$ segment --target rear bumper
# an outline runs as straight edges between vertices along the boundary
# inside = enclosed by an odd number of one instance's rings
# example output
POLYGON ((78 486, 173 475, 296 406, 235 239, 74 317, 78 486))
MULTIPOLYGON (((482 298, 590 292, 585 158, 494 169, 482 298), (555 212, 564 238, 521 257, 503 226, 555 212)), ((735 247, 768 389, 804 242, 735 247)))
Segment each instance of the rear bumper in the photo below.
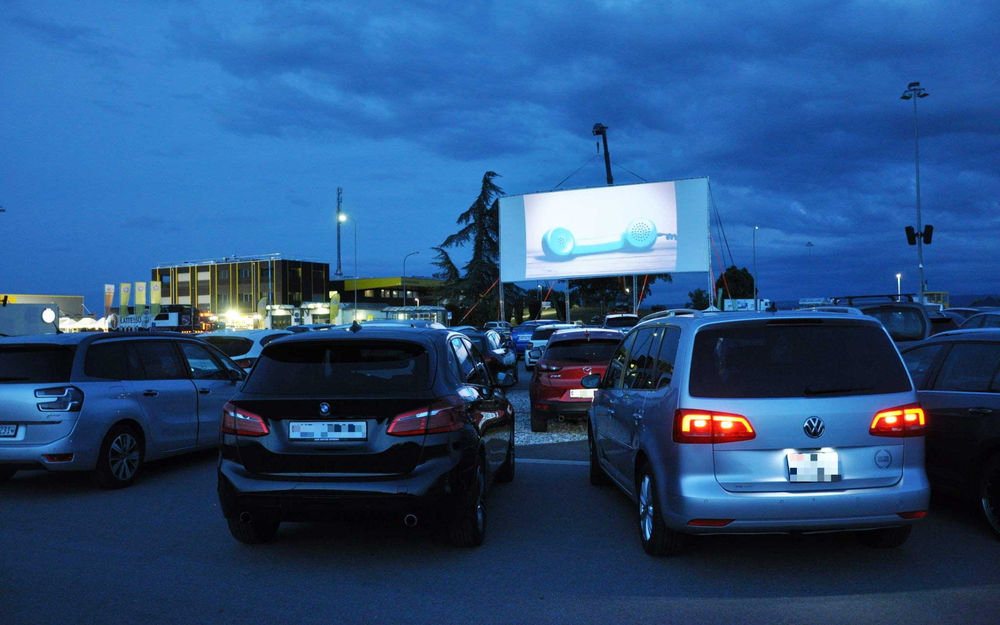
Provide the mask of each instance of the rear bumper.
POLYGON ((908 467, 902 479, 893 486, 842 490, 836 491, 732 493, 724 490, 712 477, 705 477, 702 484, 687 484, 697 496, 665 492, 661 487, 660 501, 666 501, 662 515, 667 526, 677 531, 702 534, 816 532, 879 528, 912 524, 914 520, 901 517, 898 513, 928 510, 930 489, 925 473, 908 467), (723 527, 699 527, 688 525, 693 519, 733 519, 723 527))
POLYGON ((553 417, 561 415, 573 418, 586 419, 592 403, 591 399, 582 399, 578 400, 538 400, 530 402, 532 407, 539 414, 545 414, 553 417))
POLYGON ((19 424, 19 438, 0 439, 0 466, 29 470, 69 471, 92 470, 96 465, 101 440, 99 432, 87 432, 85 428, 78 427, 79 421, 75 420, 57 424, 41 424, 37 423, 19 424), (52 429, 59 438, 41 443, 24 441, 23 434, 26 427, 52 429), (61 456, 72 455, 72 460, 55 462, 46 459, 46 456, 61 456))
POLYGON ((474 463, 466 463, 452 457, 439 457, 418 465, 414 470, 404 475, 383 476, 334 474, 328 475, 254 474, 249 472, 238 462, 224 458, 220 459, 218 474, 218 493, 223 515, 227 518, 235 518, 244 510, 258 511, 265 510, 277 514, 283 521, 318 520, 363 514, 386 515, 397 513, 428 514, 442 509, 463 493, 473 474, 474 463))

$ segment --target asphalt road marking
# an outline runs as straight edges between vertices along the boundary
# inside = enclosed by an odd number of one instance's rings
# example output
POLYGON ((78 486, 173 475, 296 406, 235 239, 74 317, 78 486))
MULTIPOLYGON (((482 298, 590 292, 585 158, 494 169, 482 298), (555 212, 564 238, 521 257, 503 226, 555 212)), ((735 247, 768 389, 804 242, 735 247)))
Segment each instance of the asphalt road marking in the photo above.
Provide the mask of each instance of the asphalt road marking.
POLYGON ((570 465, 573 466, 589 466, 589 461, 569 460, 544 459, 526 458, 519 458, 517 458, 517 463, 538 464, 570 465))

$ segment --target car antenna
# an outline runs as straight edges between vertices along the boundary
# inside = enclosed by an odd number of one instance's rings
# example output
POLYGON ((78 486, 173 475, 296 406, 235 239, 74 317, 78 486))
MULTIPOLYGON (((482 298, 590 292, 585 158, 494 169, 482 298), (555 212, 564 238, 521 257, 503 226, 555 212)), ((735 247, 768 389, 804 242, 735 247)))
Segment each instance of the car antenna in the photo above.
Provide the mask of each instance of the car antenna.
POLYGON ((361 324, 355 319, 352 323, 351 327, 348 329, 352 332, 359 332, 362 328, 361 324))

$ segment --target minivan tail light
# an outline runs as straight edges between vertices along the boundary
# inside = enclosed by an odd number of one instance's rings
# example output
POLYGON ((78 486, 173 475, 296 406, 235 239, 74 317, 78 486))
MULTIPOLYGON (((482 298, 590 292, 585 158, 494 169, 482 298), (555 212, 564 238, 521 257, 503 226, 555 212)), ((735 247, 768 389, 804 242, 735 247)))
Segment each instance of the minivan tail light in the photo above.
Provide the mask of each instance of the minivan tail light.
POLYGON ((871 423, 869 431, 871 435, 891 437, 907 437, 924 435, 926 428, 925 413, 919 405, 911 404, 881 411, 876 414, 871 423))
POLYGON ((716 444, 754 439, 756 434, 748 419, 741 415, 727 413, 692 410, 678 410, 675 412, 673 437, 675 442, 682 443, 707 443, 716 444))
POLYGON ((418 410, 401 413, 395 416, 387 429, 387 434, 397 436, 411 436, 460 430, 465 424, 465 404, 456 396, 451 402, 435 404, 418 410))
POLYGON ((220 429, 221 433, 243 436, 259 437, 269 434, 269 427, 261 416, 237 407, 230 403, 226 403, 223 409, 220 429))
POLYGON ((84 397, 81 390, 73 386, 62 386, 34 390, 34 394, 35 398, 46 401, 39 401, 36 405, 39 410, 43 412, 78 412, 81 410, 84 397))

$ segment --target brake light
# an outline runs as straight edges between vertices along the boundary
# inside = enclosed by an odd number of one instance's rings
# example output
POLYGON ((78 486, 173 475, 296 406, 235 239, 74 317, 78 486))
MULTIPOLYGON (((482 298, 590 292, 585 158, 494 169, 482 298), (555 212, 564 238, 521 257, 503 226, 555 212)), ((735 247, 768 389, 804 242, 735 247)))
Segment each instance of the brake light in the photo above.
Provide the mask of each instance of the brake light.
POLYGON ((244 358, 234 359, 234 362, 238 365, 243 369, 248 370, 252 368, 256 360, 255 356, 250 358, 244 358))
POLYGON ((727 413, 690 410, 676 410, 674 424, 674 441, 681 443, 710 443, 714 444, 747 440, 755 438, 756 434, 748 419, 744 416, 727 413))
POLYGON ((870 434, 876 436, 899 437, 922 436, 926 431, 925 413, 919 405, 913 404, 880 411, 874 416, 869 429, 870 434))
POLYGON ((925 510, 919 510, 915 511, 901 512, 897 513, 897 515, 904 519, 916 519, 925 518, 927 514, 925 510))
POLYGON ((63 387, 53 387, 34 390, 34 396, 45 401, 40 401, 36 405, 39 410, 45 412, 78 412, 81 410, 84 397, 83 392, 79 389, 73 386, 65 386, 63 387))
POLYGON ((548 364, 544 364, 540 361, 537 365, 539 370, 542 371, 552 372, 559 371, 563 368, 560 366, 548 364))
POLYGON ((269 434, 269 428, 262 417, 244 409, 238 408, 232 404, 227 402, 223 409, 220 429, 222 433, 256 437, 269 434))
POLYGON ((735 519, 694 519, 688 522, 688 526, 699 527, 723 527, 733 522, 735 519))
POLYGON ((454 431, 461 429, 465 422, 465 404, 457 396, 452 402, 436 404, 414 411, 402 413, 394 417, 387 430, 387 434, 397 436, 409 436, 454 431))

